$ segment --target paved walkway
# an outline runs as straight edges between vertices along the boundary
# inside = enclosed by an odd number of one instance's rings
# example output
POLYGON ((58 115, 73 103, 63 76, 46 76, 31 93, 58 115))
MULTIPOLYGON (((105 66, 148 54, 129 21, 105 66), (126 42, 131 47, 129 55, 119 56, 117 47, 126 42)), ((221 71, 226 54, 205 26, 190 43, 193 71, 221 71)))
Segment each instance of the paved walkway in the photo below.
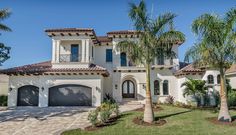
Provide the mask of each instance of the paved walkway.
MULTIPOLYGON (((52 135, 59 134, 63 131, 67 130, 80 128, 82 129, 90 125, 89 121, 87 120, 88 112, 89 110, 93 110, 95 108, 87 107, 50 107, 46 108, 30 107, 21 107, 23 108, 19 108, 0 112, 0 135, 40 135, 38 134, 45 135, 52 135)), ((120 108, 120 112, 123 112, 128 111, 142 107, 142 105, 121 105, 120 108)))

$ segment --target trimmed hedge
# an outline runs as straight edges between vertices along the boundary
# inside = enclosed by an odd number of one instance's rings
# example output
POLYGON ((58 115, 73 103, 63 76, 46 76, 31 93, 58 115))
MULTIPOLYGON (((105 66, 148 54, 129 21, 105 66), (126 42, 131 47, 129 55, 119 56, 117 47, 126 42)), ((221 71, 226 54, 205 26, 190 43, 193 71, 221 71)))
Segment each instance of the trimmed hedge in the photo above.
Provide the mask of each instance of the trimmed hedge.
POLYGON ((8 97, 3 95, 1 96, 0 97, 0 106, 7 106, 7 103, 8 97))

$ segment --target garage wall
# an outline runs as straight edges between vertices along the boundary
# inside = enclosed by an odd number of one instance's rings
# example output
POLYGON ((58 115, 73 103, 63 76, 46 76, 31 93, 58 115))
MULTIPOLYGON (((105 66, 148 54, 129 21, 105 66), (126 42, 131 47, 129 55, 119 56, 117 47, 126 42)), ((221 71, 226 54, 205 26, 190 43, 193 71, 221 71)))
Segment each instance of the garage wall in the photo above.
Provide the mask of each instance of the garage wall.
POLYGON ((236 89, 236 73, 231 73, 233 74, 229 74, 225 76, 229 79, 230 79, 230 84, 233 89, 236 89))
POLYGON ((60 76, 11 76, 10 78, 9 87, 13 89, 9 92, 8 105, 9 107, 13 107, 17 105, 17 91, 19 87, 26 85, 33 85, 39 87, 39 107, 47 107, 48 105, 48 89, 51 87, 64 84, 75 84, 87 86, 92 88, 92 106, 98 106, 100 105, 102 100, 103 86, 103 78, 102 76, 92 75, 94 76, 88 75, 73 75, 67 76, 68 75, 60 76))

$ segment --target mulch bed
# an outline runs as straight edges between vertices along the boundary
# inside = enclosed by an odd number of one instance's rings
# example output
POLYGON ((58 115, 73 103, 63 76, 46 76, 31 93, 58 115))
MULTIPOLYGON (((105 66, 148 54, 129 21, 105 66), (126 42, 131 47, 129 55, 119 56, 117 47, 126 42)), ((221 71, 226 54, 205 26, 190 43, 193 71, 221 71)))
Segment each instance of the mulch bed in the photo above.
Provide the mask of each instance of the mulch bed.
POLYGON ((103 128, 107 126, 110 126, 116 124, 116 121, 120 118, 118 117, 112 117, 105 123, 100 123, 96 124, 96 126, 95 127, 91 126, 86 127, 84 130, 87 131, 95 131, 103 128))
POLYGON ((218 125, 223 125, 236 126, 236 120, 232 120, 232 122, 224 122, 218 121, 218 118, 217 117, 213 117, 211 118, 207 118, 205 119, 212 123, 218 125))
MULTIPOLYGON (((155 106, 154 108, 153 106, 153 111, 156 112, 163 110, 163 108, 159 106, 155 106)), ((134 111, 137 111, 144 112, 144 108, 146 107, 142 107, 142 108, 135 109, 134 111)))
POLYGON ((148 123, 143 121, 143 119, 139 117, 135 117, 133 120, 133 124, 134 123, 138 125, 147 126, 161 126, 167 123, 167 121, 162 119, 158 120, 159 121, 155 121, 152 123, 148 123))

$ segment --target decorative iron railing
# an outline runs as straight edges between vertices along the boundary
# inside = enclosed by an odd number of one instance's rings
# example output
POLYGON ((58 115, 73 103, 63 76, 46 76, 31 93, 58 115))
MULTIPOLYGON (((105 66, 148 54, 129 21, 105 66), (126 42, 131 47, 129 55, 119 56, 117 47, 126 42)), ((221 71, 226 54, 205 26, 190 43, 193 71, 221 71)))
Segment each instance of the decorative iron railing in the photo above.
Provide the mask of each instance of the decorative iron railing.
POLYGON ((62 62, 81 62, 81 55, 77 56, 74 56, 70 54, 60 54, 59 61, 62 62))

